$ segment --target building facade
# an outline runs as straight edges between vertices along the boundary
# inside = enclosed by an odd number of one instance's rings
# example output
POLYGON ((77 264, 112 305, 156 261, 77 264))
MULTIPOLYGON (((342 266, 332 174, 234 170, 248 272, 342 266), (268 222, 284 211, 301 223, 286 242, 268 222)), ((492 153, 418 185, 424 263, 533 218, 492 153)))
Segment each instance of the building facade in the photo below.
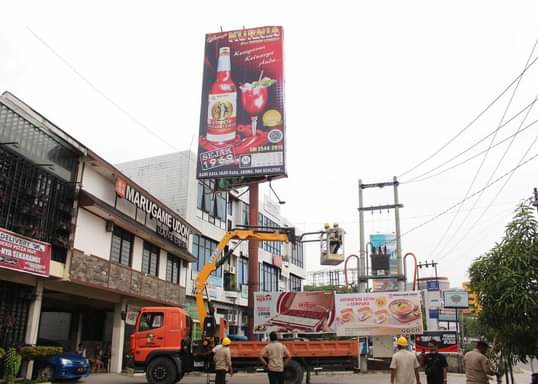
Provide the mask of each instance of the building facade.
MULTIPOLYGON (((197 258, 196 262, 189 265, 187 284, 187 308, 196 322, 198 316, 192 296, 194 292, 194 283, 197 273, 210 258, 226 231, 239 225, 248 225, 248 192, 242 193, 238 191, 224 192, 215 192, 213 181, 197 181, 196 176, 196 154, 190 151, 184 151, 166 155, 143 159, 117 165, 122 172, 146 188, 198 229, 202 234, 192 236, 191 253, 197 258)), ((248 306, 248 244, 244 243, 238 245, 229 261, 213 274, 208 285, 208 295, 215 305, 217 321, 221 318, 228 320, 231 334, 246 335, 248 306)), ((259 291, 277 291, 302 290, 303 282, 306 276, 302 244, 284 244, 277 242, 259 242, 259 291)), ((271 200, 269 196, 264 196, 260 201, 258 225, 268 227, 294 226, 288 220, 281 216, 279 205, 271 200)))
POLYGON ((0 345, 7 346, 23 344, 46 344, 51 341, 73 352, 78 344, 83 344, 91 358, 98 344, 106 350, 108 368, 113 372, 121 372, 135 316, 141 306, 160 305, 184 305, 189 282, 190 264, 198 259, 189 250, 194 238, 199 238, 200 232, 177 212, 35 111, 11 94, 5 92, 0 99, 0 345))

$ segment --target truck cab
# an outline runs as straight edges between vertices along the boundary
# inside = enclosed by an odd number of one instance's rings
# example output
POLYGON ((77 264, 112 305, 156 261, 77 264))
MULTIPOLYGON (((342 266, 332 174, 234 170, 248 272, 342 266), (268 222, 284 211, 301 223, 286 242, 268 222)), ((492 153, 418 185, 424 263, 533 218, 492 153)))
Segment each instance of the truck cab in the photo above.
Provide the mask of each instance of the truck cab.
POLYGON ((138 315, 134 331, 130 337, 130 347, 135 369, 145 369, 148 382, 152 384, 164 384, 175 383, 181 379, 186 372, 192 369, 193 361, 191 352, 192 344, 192 331, 193 325, 192 320, 181 307, 144 307, 138 315))

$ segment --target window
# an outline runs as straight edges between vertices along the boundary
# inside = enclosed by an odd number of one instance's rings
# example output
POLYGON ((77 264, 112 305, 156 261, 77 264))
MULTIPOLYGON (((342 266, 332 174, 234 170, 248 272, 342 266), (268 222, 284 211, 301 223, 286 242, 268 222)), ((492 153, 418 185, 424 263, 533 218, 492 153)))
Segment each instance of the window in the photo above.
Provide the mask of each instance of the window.
POLYGON ((140 319, 138 331, 146 331, 162 327, 163 325, 164 315, 163 313, 145 312, 140 319))
MULTIPOLYGON (((282 243, 277 241, 260 241, 259 244, 260 248, 272 254, 282 255, 282 243)), ((274 228, 278 228, 279 226, 278 224, 269 219, 263 214, 259 214, 258 219, 258 225, 263 227, 274 228)))
POLYGON ((148 275, 158 276, 159 258, 160 249, 152 244, 144 241, 142 263, 142 272, 148 275))
POLYGON ((278 292, 278 286, 280 270, 277 268, 267 263, 263 263, 262 268, 262 273, 260 274, 262 282, 261 283, 262 290, 268 292, 278 292))
POLYGON ((177 284, 179 285, 180 279, 180 263, 181 263, 180 259, 175 256, 168 254, 167 259, 166 276, 166 280, 172 283, 177 284))
POLYGON ((121 264, 127 266, 131 266, 131 259, 132 251, 134 240, 134 235, 115 225, 112 234, 112 239, 110 259, 113 262, 121 264))
POLYGON ((204 212, 208 213, 210 222, 214 223, 215 218, 224 221, 226 217, 227 197, 227 192, 215 192, 214 187, 214 181, 210 180, 203 183, 200 180, 198 184, 197 201, 197 208, 204 212))
POLYGON ((227 210, 227 214, 228 216, 232 216, 233 214, 233 205, 234 201, 237 201, 231 198, 231 195, 228 195, 227 210))
POLYGON ((244 257, 241 256, 239 259, 238 270, 238 284, 243 285, 247 285, 248 283, 248 259, 244 257))
MULTIPOLYGON (((218 242, 210 239, 203 236, 197 235, 193 235, 193 240, 192 253, 197 259, 195 266, 196 270, 200 271, 206 263, 210 260, 212 256, 216 251, 218 242)), ((222 277, 222 267, 220 267, 212 274, 216 276, 222 277)))
POLYGON ((243 202, 240 202, 241 210, 241 217, 240 221, 241 225, 248 225, 249 223, 249 205, 243 202))
POLYGON ((289 290, 292 291, 302 291, 302 279, 296 275, 290 274, 289 279, 289 290))
POLYGON ((292 247, 291 263, 296 266, 302 268, 304 268, 303 243, 294 243, 292 247))

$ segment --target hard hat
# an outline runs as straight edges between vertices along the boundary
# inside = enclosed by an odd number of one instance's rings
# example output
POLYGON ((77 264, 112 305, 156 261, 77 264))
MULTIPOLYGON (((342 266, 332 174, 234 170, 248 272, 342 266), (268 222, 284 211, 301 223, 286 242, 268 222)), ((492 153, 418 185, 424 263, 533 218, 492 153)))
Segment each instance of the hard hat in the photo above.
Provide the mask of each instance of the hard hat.
POLYGON ((223 346, 228 346, 232 343, 230 339, 228 337, 224 337, 222 343, 223 346))
POLYGON ((324 225, 325 230, 326 229, 330 228, 330 224, 326 223, 324 225))
POLYGON ((401 336, 397 339, 397 345, 403 347, 407 347, 409 345, 408 341, 405 337, 401 336))
POLYGON ((334 223, 333 226, 335 228, 339 227, 339 224, 338 223, 334 223))

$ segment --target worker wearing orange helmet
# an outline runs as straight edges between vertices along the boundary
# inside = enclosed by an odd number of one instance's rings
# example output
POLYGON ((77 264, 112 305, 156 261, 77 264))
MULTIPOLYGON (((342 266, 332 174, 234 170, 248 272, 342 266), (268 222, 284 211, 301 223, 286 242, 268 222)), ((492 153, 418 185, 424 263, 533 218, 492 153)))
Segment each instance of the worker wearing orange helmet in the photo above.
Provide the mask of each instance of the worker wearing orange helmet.
POLYGON ((229 346, 231 345, 231 341, 228 337, 224 337, 221 344, 217 345, 212 351, 214 353, 213 360, 214 358, 216 376, 215 377, 215 384, 226 384, 226 373, 230 373, 232 377, 233 373, 231 358, 231 352, 229 346))
POLYGON ((408 341, 404 336, 400 336, 397 340, 397 345, 398 351, 393 355, 390 366, 391 374, 391 384, 420 384, 419 369, 419 363, 414 353, 407 350, 409 345, 408 341))

